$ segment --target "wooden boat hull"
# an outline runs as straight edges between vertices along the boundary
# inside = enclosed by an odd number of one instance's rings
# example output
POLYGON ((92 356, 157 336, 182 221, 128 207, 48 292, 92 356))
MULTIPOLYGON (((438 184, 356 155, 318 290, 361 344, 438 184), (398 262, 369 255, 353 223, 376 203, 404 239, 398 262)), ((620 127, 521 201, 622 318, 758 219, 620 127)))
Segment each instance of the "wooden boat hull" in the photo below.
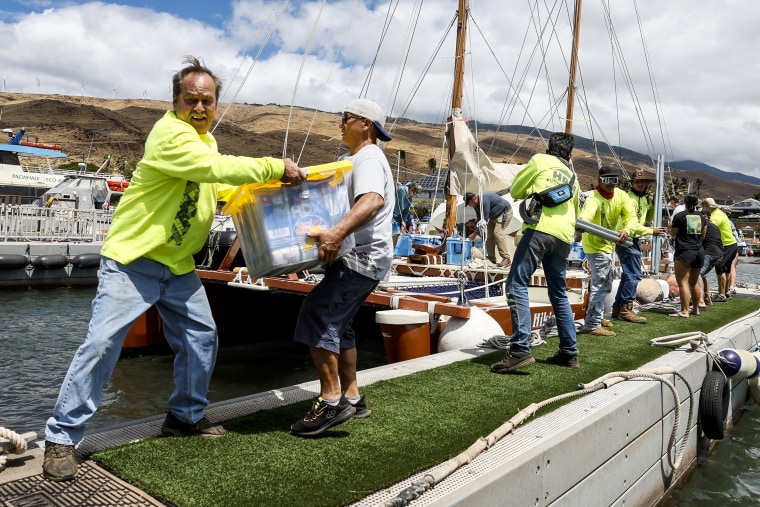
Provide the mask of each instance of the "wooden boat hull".
MULTIPOLYGON (((249 317, 254 311, 257 316, 281 315, 284 309, 294 315, 305 296, 315 287, 315 283, 298 279, 294 276, 265 278, 254 284, 243 281, 235 273, 209 270, 197 270, 206 290, 219 332, 220 344, 239 343, 256 339, 251 330, 255 328, 249 317)), ((459 305, 449 297, 432 294, 410 292, 388 288, 374 291, 367 299, 353 323, 357 336, 372 340, 384 340, 383 334, 376 322, 376 312, 383 310, 396 309, 411 310, 431 317, 431 321, 443 316, 469 319, 472 307, 459 305)), ((529 288, 532 330, 540 330, 555 313, 546 295, 545 280, 542 276, 535 276, 535 287, 529 288)), ((499 325, 505 335, 512 335, 511 312, 503 296, 494 298, 470 301, 472 305, 479 307, 499 325)), ((587 292, 583 287, 583 279, 570 276, 568 280, 568 294, 575 320, 584 318, 587 304, 587 292)), ((296 318, 278 319, 276 325, 257 326, 286 339, 292 339, 296 318)), ((444 326, 438 325, 430 328, 430 350, 436 352, 438 336, 444 326)), ((451 266, 440 268, 445 271, 456 269, 451 266)))

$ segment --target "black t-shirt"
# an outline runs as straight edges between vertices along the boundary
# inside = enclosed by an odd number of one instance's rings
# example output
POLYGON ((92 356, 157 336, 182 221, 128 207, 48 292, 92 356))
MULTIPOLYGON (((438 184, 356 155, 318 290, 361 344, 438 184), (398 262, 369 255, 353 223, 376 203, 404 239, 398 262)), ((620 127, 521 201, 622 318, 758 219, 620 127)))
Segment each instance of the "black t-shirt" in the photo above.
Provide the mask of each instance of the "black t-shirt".
POLYGON ((702 230, 706 225, 707 221, 702 214, 696 211, 683 211, 673 217, 672 228, 677 228, 677 234, 675 240, 675 253, 691 250, 699 250, 702 245, 702 237, 701 239, 702 230))
POLYGON ((718 226, 708 220, 707 223, 707 228, 706 235, 702 243, 705 251, 705 255, 712 255, 710 256, 722 255, 723 249, 722 239, 720 230, 718 226))

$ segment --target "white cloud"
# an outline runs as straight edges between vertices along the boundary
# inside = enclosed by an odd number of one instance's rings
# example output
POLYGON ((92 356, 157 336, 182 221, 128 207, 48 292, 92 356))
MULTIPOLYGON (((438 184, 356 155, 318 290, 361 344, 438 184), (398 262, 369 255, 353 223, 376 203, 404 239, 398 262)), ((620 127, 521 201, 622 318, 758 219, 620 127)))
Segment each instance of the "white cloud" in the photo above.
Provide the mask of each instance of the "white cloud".
MULTIPOLYGON (((579 94, 599 124, 593 126, 593 136, 646 153, 648 143, 668 158, 697 160, 728 170, 759 174, 755 155, 759 150, 756 79, 760 65, 753 51, 760 46, 753 13, 757 11, 754 0, 730 0, 718 4, 683 0, 586 0, 581 27, 579 94), (611 37, 619 43, 635 88, 636 108, 621 65, 613 66, 611 37), (649 59, 661 105, 655 108, 645 56, 649 59), (613 21, 614 32, 604 23, 607 8, 613 21), (637 116, 646 117, 645 136, 637 116), (641 40, 642 32, 649 52, 645 55, 641 40)), ((0 12, 0 40, 5 41, 0 63, 8 91, 80 95, 83 81, 86 95, 111 97, 116 86, 119 97, 170 99, 170 77, 188 53, 200 57, 226 80, 226 100, 231 99, 281 9, 283 1, 239 0, 213 8, 205 22, 189 1, 181 4, 196 20, 144 8, 106 2, 38 2, 36 13, 0 12), (218 17, 229 10, 233 15, 221 22, 218 17)), ((312 32, 322 1, 292 1, 280 18, 266 50, 237 98, 237 102, 290 104, 298 73, 302 72, 295 104, 338 112, 347 101, 361 93, 387 17, 393 18, 376 60, 368 95, 394 112, 420 121, 441 122, 448 113, 454 48, 453 31, 448 36, 423 82, 416 88, 422 72, 455 15, 455 0, 424 2, 402 75, 399 60, 419 3, 402 0, 390 14, 388 3, 346 0, 325 3, 317 30, 312 32), (310 42, 309 55, 302 67, 303 53, 310 42), (396 97, 391 93, 397 80, 401 82, 396 97)), ((478 121, 535 124, 548 129, 563 129, 571 5, 559 4, 555 27, 545 9, 553 2, 486 0, 470 0, 473 23, 468 34, 469 53, 466 62, 465 115, 478 121), (518 102, 509 93, 510 85, 520 90, 518 102), (541 51, 546 50, 546 66, 542 67, 541 51), (542 27, 542 44, 535 44, 542 27), (547 117, 550 103, 557 105, 547 117)), ((577 105, 575 133, 591 137, 585 106, 577 105)), ((165 2, 161 10, 179 9, 178 4, 165 2)), ((2 7, 13 11, 17 2, 2 7)))

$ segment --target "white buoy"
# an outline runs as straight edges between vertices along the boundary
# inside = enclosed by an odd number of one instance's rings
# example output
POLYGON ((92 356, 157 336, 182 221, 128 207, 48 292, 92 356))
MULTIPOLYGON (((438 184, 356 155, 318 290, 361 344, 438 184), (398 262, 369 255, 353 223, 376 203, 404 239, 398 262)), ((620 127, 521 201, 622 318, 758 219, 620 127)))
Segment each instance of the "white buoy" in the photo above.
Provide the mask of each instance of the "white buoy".
POLYGON ((446 323, 441 333, 438 345, 438 352, 471 348, 475 348, 481 343, 494 336, 501 336, 505 334, 498 322, 480 308, 473 306, 471 309, 470 318, 451 317, 446 323))
MULTIPOLYGON (((655 280, 650 278, 646 278, 639 281, 636 290, 636 298, 640 304, 647 304, 663 300, 664 296, 663 293, 663 289, 658 280, 655 280)), ((668 282, 662 281, 665 287, 665 291, 668 291, 668 282)))

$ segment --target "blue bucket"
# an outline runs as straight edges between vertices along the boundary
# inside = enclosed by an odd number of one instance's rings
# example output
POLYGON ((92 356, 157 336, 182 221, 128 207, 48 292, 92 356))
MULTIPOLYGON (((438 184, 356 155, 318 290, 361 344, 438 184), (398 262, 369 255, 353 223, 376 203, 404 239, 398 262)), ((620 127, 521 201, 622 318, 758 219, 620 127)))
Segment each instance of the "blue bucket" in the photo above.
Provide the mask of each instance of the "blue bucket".
POLYGON ((447 264, 453 264, 457 265, 462 263, 467 264, 471 258, 471 249, 472 245, 470 240, 466 238, 457 237, 459 238, 448 238, 446 250, 447 264))
POLYGON ((405 257, 413 254, 414 252, 412 244, 411 234, 406 233, 402 233, 398 237, 394 251, 394 256, 399 257, 405 257))

